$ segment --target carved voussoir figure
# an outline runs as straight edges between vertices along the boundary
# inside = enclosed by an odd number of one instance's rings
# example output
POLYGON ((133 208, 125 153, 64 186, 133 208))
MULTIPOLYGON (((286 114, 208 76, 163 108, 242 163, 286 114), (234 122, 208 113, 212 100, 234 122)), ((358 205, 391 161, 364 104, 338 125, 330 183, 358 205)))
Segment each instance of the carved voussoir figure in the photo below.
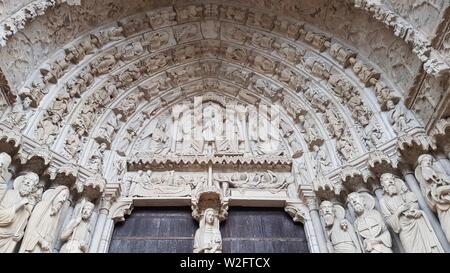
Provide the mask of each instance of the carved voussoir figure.
POLYGON ((56 238, 56 231, 61 220, 61 215, 62 209, 69 196, 69 189, 65 186, 59 186, 54 189, 49 189, 43 194, 42 201, 37 204, 33 211, 27 226, 23 241, 19 252, 37 253, 42 252, 52 252, 52 247, 56 238))
POLYGON ((375 202, 374 198, 367 193, 363 193, 353 192, 348 195, 348 200, 356 215, 355 228, 363 241, 365 251, 371 253, 392 253, 392 239, 380 213, 374 209, 375 202))
POLYGON ((39 178, 37 174, 31 172, 17 177, 14 181, 14 188, 7 191, 0 205, 0 253, 9 253, 13 252, 18 242, 22 239, 26 225, 37 200, 40 198, 38 188, 39 178))
POLYGON ((334 205, 329 201, 323 201, 320 205, 320 213, 325 223, 327 235, 331 243, 332 249, 335 253, 361 253, 361 249, 358 238, 350 222, 345 219, 345 212, 344 208, 338 205, 334 205))
POLYGON ((422 192, 430 208, 437 212, 440 223, 449 243, 450 241, 450 178, 443 172, 439 170, 433 162, 433 157, 428 154, 423 154, 418 159, 418 165, 415 170, 416 177, 419 182, 422 192))
POLYGON ((406 188, 404 182, 390 173, 381 174, 380 182, 383 188, 384 192, 383 196, 380 200, 380 204, 382 212, 387 222, 392 228, 394 232, 398 233, 403 246, 406 252, 413 253, 430 253, 443 251, 434 233, 431 225, 423 212, 419 209, 416 196, 406 188))
POLYGON ((78 211, 74 215, 73 217, 64 229, 61 234, 61 239, 66 242, 64 244, 60 249, 60 253, 83 253, 87 252, 89 244, 91 231, 90 225, 90 221, 94 208, 94 204, 88 201, 83 200, 78 211))
POLYGON ((213 208, 207 208, 204 212, 200 219, 199 223, 199 227, 195 233, 194 243, 193 250, 194 253, 222 253, 222 237, 219 228, 219 221, 217 213, 213 208))

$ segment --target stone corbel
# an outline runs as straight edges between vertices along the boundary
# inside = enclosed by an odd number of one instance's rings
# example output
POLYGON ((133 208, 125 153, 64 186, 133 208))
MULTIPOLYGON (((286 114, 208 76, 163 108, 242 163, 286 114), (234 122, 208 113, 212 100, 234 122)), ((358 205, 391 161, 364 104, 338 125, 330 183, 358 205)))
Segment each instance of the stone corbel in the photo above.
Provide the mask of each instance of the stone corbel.
POLYGON ((299 201, 286 201, 286 205, 285 205, 284 209, 292 218, 294 222, 300 222, 304 224, 305 222, 306 221, 310 219, 309 211, 308 208, 303 202, 299 201))
POLYGON ((356 191, 361 188, 364 188, 366 183, 364 177, 363 173, 354 167, 350 166, 345 166, 342 171, 340 175, 342 183, 345 188, 351 192, 352 191, 356 191))
POLYGON ((11 155, 15 154, 20 150, 22 141, 22 134, 16 130, 12 130, 4 128, 0 128, 0 151, 5 152, 11 155))
POLYGON ((78 166, 74 164, 66 164, 62 166, 48 171, 50 179, 51 180, 56 184, 68 186, 70 188, 75 184, 77 179, 79 170, 79 166, 78 166))
POLYGON ((446 153, 450 153, 450 149, 448 149, 450 146, 450 117, 445 119, 441 119, 437 121, 434 127, 430 132, 430 136, 432 143, 442 150, 446 153))
MULTIPOLYGON (((321 174, 320 174, 312 181, 313 187, 313 192, 314 190, 316 196, 323 200, 332 200, 337 199, 340 195, 340 189, 334 186, 334 183, 328 178, 321 174)), ((304 185, 300 185, 299 189, 299 193, 303 200, 305 198, 304 193, 305 195, 305 189, 304 185)))
POLYGON ((395 165, 388 156, 383 152, 379 150, 375 150, 370 153, 367 162, 368 167, 369 171, 375 175, 376 176, 378 176, 385 172, 396 173, 394 169, 397 167, 395 165))
POLYGON ((50 164, 52 159, 52 155, 48 147, 47 146, 40 148, 32 150, 28 155, 22 150, 16 155, 19 160, 21 165, 20 170, 26 170, 34 172, 38 174, 43 174, 44 170, 48 168, 50 164))
POLYGON ((101 197, 99 208, 100 212, 105 211, 107 215, 108 214, 110 209, 120 196, 121 194, 121 184, 119 183, 107 183, 104 189, 102 199, 101 197))
POLYGON ((100 175, 102 174, 98 174, 88 178, 84 181, 82 190, 81 195, 93 201, 99 199, 97 198, 101 197, 105 189, 106 180, 100 175))
POLYGON ((113 220, 114 222, 115 223, 124 221, 126 215, 130 215, 133 209, 133 201, 131 197, 121 197, 123 198, 119 198, 114 202, 109 210, 108 218, 113 220))
POLYGON ((401 158, 401 161, 408 164, 414 165, 418 158, 421 154, 428 153, 432 150, 436 150, 436 147, 431 141, 429 137, 424 133, 422 133, 412 136, 408 134, 404 134, 398 137, 397 146, 397 150, 401 158))
POLYGON ((195 220, 199 221, 202 214, 208 208, 212 208, 216 210, 218 217, 220 221, 226 220, 228 216, 228 199, 225 199, 220 191, 214 187, 208 187, 192 196, 191 202, 192 216, 195 220))

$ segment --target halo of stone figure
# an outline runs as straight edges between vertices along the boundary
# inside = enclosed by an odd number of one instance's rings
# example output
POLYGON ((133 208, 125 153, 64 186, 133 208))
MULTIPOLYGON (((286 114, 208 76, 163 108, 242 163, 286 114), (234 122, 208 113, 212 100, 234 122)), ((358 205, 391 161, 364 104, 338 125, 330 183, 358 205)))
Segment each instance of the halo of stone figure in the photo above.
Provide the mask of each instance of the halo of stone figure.
POLYGON ((359 241, 357 236, 352 225, 345 217, 345 209, 339 205, 335 205, 329 201, 324 200, 320 205, 320 214, 324 220, 325 226, 329 241, 329 247, 332 252, 339 253, 361 253, 361 249, 359 241))
POLYGON ((19 252, 36 253, 46 253, 53 252, 52 249, 55 242, 57 230, 61 220, 62 209, 69 196, 69 189, 65 186, 59 186, 55 188, 45 191, 40 202, 36 205, 31 214, 19 252))
POLYGON ((11 163, 11 157, 8 153, 4 152, 0 153, 0 201, 5 193, 7 187, 7 183, 10 178, 11 174, 10 174, 8 169, 11 163))
POLYGON ((355 228, 362 240, 365 251, 369 253, 392 253, 392 240, 389 232, 381 214, 374 209, 375 201, 371 195, 367 193, 352 192, 348 195, 347 199, 349 203, 356 215, 356 219, 354 223, 355 228))
POLYGON ((28 222, 28 220, 39 196, 33 196, 34 193, 38 193, 37 189, 39 181, 39 177, 37 174, 30 172, 16 178, 13 183, 14 184, 13 189, 7 190, 0 204, 0 253, 9 253, 14 251, 17 244, 23 237, 25 228, 28 222))
POLYGON ((409 253, 434 253, 443 251, 428 219, 422 210, 419 209, 417 198, 414 193, 408 190, 403 181, 390 173, 383 173, 379 179, 384 191, 383 196, 380 200, 380 204, 381 210, 388 224, 394 232, 399 234, 400 240, 405 251, 409 253))
POLYGON ((204 212, 200 219, 199 223, 199 227, 195 233, 193 251, 195 253, 222 253, 222 237, 219 228, 219 221, 217 213, 215 209, 211 208, 206 208, 204 212))
POLYGON ((448 241, 450 242, 450 178, 433 163, 433 157, 428 154, 423 154, 418 159, 418 164, 415 170, 415 175, 420 185, 423 194, 430 208, 437 212, 438 217, 443 230, 446 235, 448 241))
POLYGON ((90 225, 90 221, 95 205, 92 203, 83 199, 79 208, 74 214, 74 215, 67 225, 63 230, 61 234, 61 239, 65 242, 60 249, 60 253, 86 253, 88 249, 90 238, 91 230, 90 225))

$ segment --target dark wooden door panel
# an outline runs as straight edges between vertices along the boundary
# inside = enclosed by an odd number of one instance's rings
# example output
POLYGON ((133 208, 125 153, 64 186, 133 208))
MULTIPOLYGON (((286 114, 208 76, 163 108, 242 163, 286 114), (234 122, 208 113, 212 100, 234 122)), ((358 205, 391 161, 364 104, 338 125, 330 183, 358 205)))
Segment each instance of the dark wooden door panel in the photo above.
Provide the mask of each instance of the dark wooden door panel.
MULTIPOLYGON (((117 224, 114 230, 109 252, 150 253, 154 252, 165 253, 188 253, 192 252, 194 233, 198 226, 197 222, 192 218, 190 209, 186 207, 178 208, 166 207, 162 208, 136 208, 125 222, 117 224)), ((302 252, 308 252, 307 242, 302 224, 295 224, 289 216, 282 209, 230 207, 228 220, 220 224, 223 240, 223 253, 243 253, 248 252, 271 253, 302 252)))
POLYGON ((190 208, 185 207, 179 208, 163 207, 165 208, 135 208, 132 214, 127 218, 125 222, 117 224, 114 230, 109 252, 156 253, 188 253, 192 252, 193 240, 194 234, 197 227, 196 221, 192 218, 190 208))

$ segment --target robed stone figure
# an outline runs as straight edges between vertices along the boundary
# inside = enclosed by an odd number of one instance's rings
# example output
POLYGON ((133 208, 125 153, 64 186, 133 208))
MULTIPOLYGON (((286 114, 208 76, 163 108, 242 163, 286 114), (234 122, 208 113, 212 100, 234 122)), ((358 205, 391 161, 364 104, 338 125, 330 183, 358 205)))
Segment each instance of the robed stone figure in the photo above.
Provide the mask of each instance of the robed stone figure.
POLYGON ((430 223, 423 212, 419 208, 416 195, 408 190, 402 180, 389 173, 386 173, 381 176, 380 181, 384 191, 383 197, 380 200, 380 204, 381 210, 388 224, 394 232, 399 234, 400 240, 405 251, 409 253, 431 253, 444 252, 439 243, 430 223))
POLYGON ((0 200, 1 200, 7 189, 7 183, 11 176, 8 169, 11 163, 11 158, 7 153, 3 152, 1 153, 0 154, 0 200))
POLYGON ((13 189, 7 190, 0 204, 0 253, 9 253, 13 252, 17 244, 22 238, 33 208, 40 197, 33 194, 38 194, 38 190, 39 178, 37 174, 29 172, 16 178, 13 183, 13 189))
POLYGON ((216 212, 213 208, 209 208, 204 211, 204 215, 200 218, 199 227, 195 233, 193 252, 196 253, 222 253, 222 237, 219 228, 219 220, 216 212))
POLYGON ((19 252, 36 253, 45 253, 52 252, 52 248, 56 237, 56 232, 60 223, 62 209, 69 196, 69 189, 65 186, 59 186, 53 189, 49 189, 43 194, 42 201, 35 206, 31 215, 19 252))
POLYGON ((374 209, 375 201, 371 195, 367 193, 352 192, 348 196, 348 200, 356 215, 356 219, 354 223, 355 228, 362 239, 365 251, 369 253, 392 253, 392 240, 389 232, 381 214, 374 209))
POLYGON ((92 215, 94 207, 93 203, 84 200, 81 204, 79 211, 75 213, 74 217, 70 221, 67 225, 62 232, 61 237, 62 240, 65 241, 64 245, 60 248, 60 253, 83 253, 87 252, 89 244, 91 231, 90 226, 90 219, 92 215))
POLYGON ((449 242, 450 242, 450 177, 438 168, 433 162, 433 157, 428 154, 423 154, 418 159, 418 165, 415 170, 415 175, 420 184, 421 190, 430 208, 437 212, 438 217, 442 228, 449 242))
POLYGON ((323 201, 320 205, 320 213, 325 223, 326 230, 332 252, 339 253, 361 253, 361 249, 359 241, 351 223, 345 219, 345 209, 339 205, 335 205, 329 201, 323 201))

